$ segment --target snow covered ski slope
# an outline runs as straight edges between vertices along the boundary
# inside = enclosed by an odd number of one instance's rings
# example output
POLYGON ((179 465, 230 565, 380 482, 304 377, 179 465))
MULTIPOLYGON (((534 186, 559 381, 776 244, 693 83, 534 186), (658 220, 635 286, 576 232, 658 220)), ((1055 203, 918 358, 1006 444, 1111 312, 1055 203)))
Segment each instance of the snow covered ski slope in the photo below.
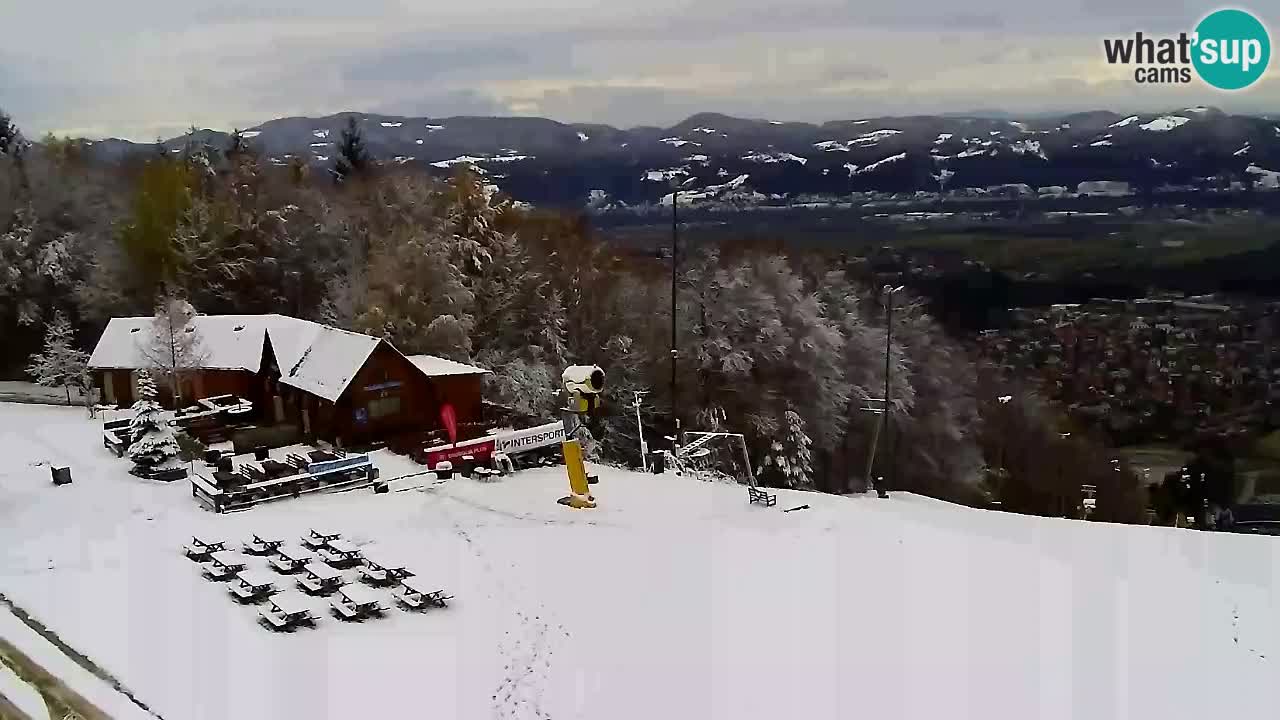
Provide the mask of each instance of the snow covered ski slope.
MULTIPOLYGON (((574 511, 555 504, 566 488, 561 468, 530 471, 488 485, 460 479, 380 496, 366 491, 277 503, 220 516, 197 509, 187 484, 140 481, 99 445, 100 429, 77 409, 0 404, 0 591, 112 674, 160 715, 170 720, 393 717, 610 719, 749 718, 1143 718, 1266 717, 1274 713, 1280 648, 1280 560, 1273 538, 1101 525, 968 510, 918 496, 844 498, 780 491, 777 508, 749 506, 743 488, 599 468, 598 511, 574 511), (326 613, 327 600, 316 598, 317 628, 275 635, 256 624, 256 608, 237 604, 179 551, 196 534, 240 542, 257 533, 295 540, 312 526, 332 526, 356 544, 402 557, 419 578, 455 596, 449 608, 417 614, 395 608, 385 619, 346 624, 326 613), (52 487, 47 464, 66 462, 74 471, 73 485, 52 487)), ((417 468, 397 456, 376 454, 385 479, 417 468)))

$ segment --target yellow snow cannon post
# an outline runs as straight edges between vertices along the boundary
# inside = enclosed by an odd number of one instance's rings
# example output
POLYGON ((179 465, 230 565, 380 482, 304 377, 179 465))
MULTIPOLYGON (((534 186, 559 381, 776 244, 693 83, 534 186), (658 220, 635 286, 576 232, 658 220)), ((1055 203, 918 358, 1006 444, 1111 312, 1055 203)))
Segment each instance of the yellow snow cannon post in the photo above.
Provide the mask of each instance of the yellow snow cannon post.
POLYGON ((599 407, 605 383, 604 371, 597 366, 571 366, 562 373, 562 384, 567 395, 566 407, 562 411, 562 420, 564 424, 564 438, 562 448, 571 494, 558 500, 560 504, 579 509, 596 508, 596 502, 590 491, 591 478, 586 473, 581 444, 575 438, 576 430, 590 414, 599 407))

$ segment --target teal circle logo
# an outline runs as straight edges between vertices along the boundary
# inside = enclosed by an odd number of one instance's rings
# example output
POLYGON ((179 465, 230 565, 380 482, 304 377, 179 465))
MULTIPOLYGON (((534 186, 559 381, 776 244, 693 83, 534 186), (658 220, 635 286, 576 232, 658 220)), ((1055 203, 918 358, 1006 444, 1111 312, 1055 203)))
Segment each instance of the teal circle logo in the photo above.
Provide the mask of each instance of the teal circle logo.
POLYGON ((1248 12, 1236 9, 1222 9, 1209 14, 1197 25, 1194 37, 1193 64, 1202 80, 1213 87, 1223 90, 1240 90, 1253 84, 1263 75, 1269 62, 1271 49, 1269 36, 1263 23, 1248 12))

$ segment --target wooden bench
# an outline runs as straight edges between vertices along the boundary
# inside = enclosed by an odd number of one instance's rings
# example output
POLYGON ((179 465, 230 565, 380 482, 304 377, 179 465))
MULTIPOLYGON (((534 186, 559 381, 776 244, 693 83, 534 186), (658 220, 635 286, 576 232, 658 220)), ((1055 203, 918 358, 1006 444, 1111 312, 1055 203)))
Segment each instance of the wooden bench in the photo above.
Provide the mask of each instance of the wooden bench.
POLYGON ((777 494, 769 494, 764 490, 752 487, 748 487, 749 497, 749 504, 760 504, 768 507, 775 506, 777 501, 777 494))

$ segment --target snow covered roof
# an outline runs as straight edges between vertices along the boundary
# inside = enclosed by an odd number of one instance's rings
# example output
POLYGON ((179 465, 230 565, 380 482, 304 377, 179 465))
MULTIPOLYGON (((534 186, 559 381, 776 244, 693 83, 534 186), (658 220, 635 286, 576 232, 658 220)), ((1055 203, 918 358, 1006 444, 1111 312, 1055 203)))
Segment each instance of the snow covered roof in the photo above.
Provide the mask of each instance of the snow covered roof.
POLYGON ((458 375, 467 375, 488 374, 492 371, 481 368, 430 355, 414 355, 406 357, 426 375, 430 377, 436 377, 458 375))
MULTIPOLYGON (((338 398, 381 341, 377 338, 282 315, 200 315, 194 320, 204 358, 202 368, 260 372, 265 340, 269 339, 280 369, 282 383, 332 401, 338 398)), ((89 367, 95 369, 140 369, 150 366, 142 351, 149 339, 152 317, 129 317, 110 320, 89 361, 89 367)))
MULTIPOLYGON (((205 354, 204 367, 211 369, 241 369, 257 371, 262 357, 264 325, 260 324, 261 316, 197 316, 196 326, 201 338, 200 346, 205 354)), ((142 350, 150 340, 153 317, 114 318, 110 320, 90 358, 89 367, 96 369, 136 369, 149 366, 142 350)))

